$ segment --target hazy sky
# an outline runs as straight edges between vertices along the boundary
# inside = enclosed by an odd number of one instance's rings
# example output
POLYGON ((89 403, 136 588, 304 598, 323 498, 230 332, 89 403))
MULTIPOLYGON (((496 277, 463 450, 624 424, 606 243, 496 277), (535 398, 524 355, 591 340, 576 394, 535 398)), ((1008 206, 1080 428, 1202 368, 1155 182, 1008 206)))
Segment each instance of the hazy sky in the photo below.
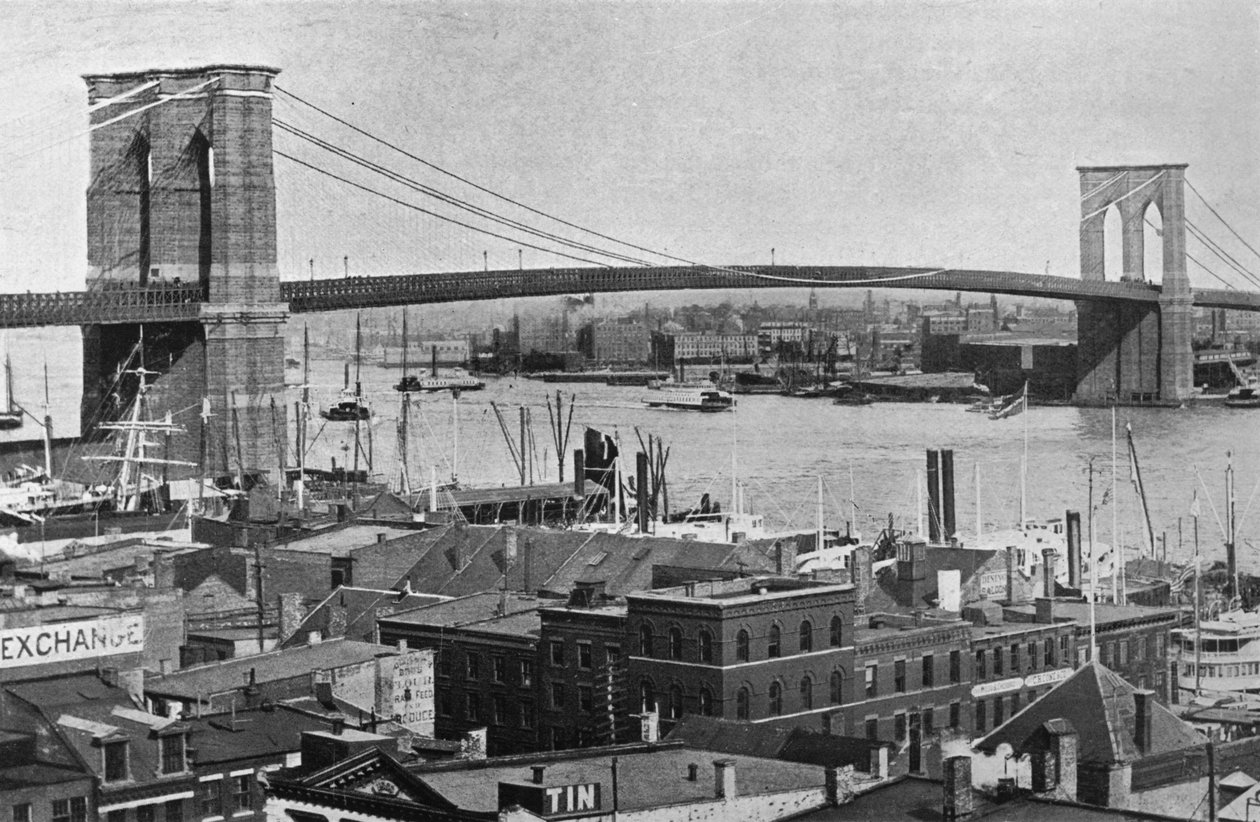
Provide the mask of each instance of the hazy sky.
MULTIPOLYGON (((616 237, 695 260, 728 263, 778 262, 958 266, 1077 274, 1078 164, 1187 162, 1189 178, 1254 246, 1260 235, 1258 8, 1247 2, 1011 2, 1004 0, 821 3, 784 1, 756 3, 672 2, 0 3, 0 290, 75 288, 82 284, 87 153, 84 73, 215 62, 262 62, 282 69, 278 84, 421 156, 515 199, 616 237)), ((482 237, 367 197, 277 158, 281 276, 305 277, 313 257, 317 276, 340 275, 344 255, 358 274, 479 268, 486 249, 493 267, 517 264, 516 244, 482 237)), ((290 102, 278 101, 275 115, 456 195, 541 223, 354 136, 290 102)), ((288 135, 277 134, 276 146, 336 169, 344 168, 288 135)), ((1224 242, 1228 234, 1189 193, 1189 216, 1224 242)), ((524 265, 562 265, 565 261, 526 249, 524 265)), ((1193 269, 1192 282, 1216 285, 1193 269)))

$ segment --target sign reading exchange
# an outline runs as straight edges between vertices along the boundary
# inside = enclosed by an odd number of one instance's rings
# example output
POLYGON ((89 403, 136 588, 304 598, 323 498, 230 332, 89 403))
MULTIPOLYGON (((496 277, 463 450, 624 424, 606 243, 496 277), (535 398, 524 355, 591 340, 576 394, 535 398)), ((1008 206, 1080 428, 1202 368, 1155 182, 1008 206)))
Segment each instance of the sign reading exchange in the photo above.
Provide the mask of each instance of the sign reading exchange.
POLYGON ((0 630, 0 665, 27 665, 95 658, 101 656, 140 652, 144 648, 145 624, 143 615, 137 614, 38 626, 0 630))

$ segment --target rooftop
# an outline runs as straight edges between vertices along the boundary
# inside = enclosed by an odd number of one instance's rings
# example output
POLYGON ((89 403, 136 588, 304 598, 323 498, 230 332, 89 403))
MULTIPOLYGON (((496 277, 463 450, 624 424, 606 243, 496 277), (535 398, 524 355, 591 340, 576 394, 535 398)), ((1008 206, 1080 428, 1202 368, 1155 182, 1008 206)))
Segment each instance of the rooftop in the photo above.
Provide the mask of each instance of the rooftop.
POLYGON ((845 592, 854 589, 851 584, 829 584, 783 577, 763 576, 748 578, 703 582, 663 589, 647 590, 627 595, 628 599, 651 601, 655 600, 701 602, 709 602, 721 605, 737 605, 776 599, 789 599, 803 595, 816 595, 845 592))
MULTIPOLYGON (((193 733, 191 745, 196 749, 197 764, 212 764, 300 750, 302 731, 327 731, 332 722, 281 706, 266 708, 239 710, 234 714, 223 714, 184 720, 193 733)), ((358 733, 347 728, 344 733, 358 733)))
MULTIPOLYGON (((478 624, 516 614, 535 611, 543 604, 553 602, 513 592, 506 593, 488 592, 467 595, 393 614, 383 618, 391 623, 452 628, 478 624)), ((540 618, 534 615, 533 619, 537 622, 540 618)))
POLYGON ((340 527, 335 524, 330 524, 299 538, 277 544, 277 548, 328 554, 334 557, 345 557, 350 555, 352 551, 363 546, 376 543, 382 534, 388 540, 416 533, 416 529, 395 527, 382 525, 368 525, 354 524, 340 527))
POLYGON ((316 670, 326 670, 368 661, 382 654, 396 654, 396 648, 343 639, 331 639, 317 644, 271 651, 266 653, 224 660, 146 679, 145 692, 187 700, 200 700, 212 694, 229 691, 245 686, 252 670, 258 683, 262 683, 304 675, 316 670))
POLYGON ((559 757, 555 752, 487 761, 484 766, 440 769, 419 766, 411 770, 426 784, 463 809, 489 812, 498 811, 498 782, 532 783, 531 765, 546 765, 544 785, 600 783, 604 805, 611 807, 611 761, 615 754, 618 764, 618 810, 625 812, 714 799, 714 758, 734 761, 738 794, 744 796, 823 786, 824 770, 768 758, 724 754, 716 758, 712 752, 690 747, 663 746, 653 749, 594 751, 586 755, 559 757), (689 764, 699 764, 700 777, 695 781, 687 780, 689 764))
MULTIPOLYGON (((1119 623, 1131 620, 1164 617, 1180 621, 1181 614, 1176 607, 1165 607, 1095 603, 1094 608, 1096 625, 1100 627, 1112 623, 1119 623)), ((1054 615, 1056 621, 1075 621, 1082 625, 1088 626, 1090 619, 1090 604, 1085 602, 1056 599, 1054 603, 1054 615)), ((1006 606, 1005 611, 1035 616, 1035 605, 1028 604, 1006 606)))

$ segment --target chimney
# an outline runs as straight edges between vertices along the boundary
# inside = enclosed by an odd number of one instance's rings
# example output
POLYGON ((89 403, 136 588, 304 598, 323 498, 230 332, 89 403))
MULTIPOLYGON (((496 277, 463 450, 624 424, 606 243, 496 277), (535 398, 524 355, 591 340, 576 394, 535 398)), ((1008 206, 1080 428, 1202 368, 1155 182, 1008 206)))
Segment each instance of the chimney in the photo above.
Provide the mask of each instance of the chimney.
POLYGON ((118 686, 125 689, 133 703, 139 706, 144 706, 144 679, 145 673, 143 667, 118 671, 117 676, 118 686))
POLYGON ((636 496, 638 533, 648 533, 650 523, 648 505, 648 458, 646 453, 638 452, 636 456, 636 496))
POLYGON ((534 594, 533 581, 533 544, 531 539, 526 538, 524 542, 523 551, 522 574, 522 591, 527 594, 534 594))
POLYGON ((516 528, 509 526, 504 535, 505 539, 504 556, 505 564, 509 564, 514 563, 517 557, 518 550, 518 536, 516 528))
POLYGON ((719 799, 731 800, 737 797, 736 775, 735 770, 736 761, 732 759, 714 760, 715 776, 715 797, 719 799))
POLYGON ((584 451, 581 449, 576 449, 573 453, 574 491, 574 497, 584 498, 585 494, 585 470, 584 451))
POLYGON ((868 749, 868 774, 874 778, 885 779, 889 776, 889 766, 888 747, 883 744, 876 744, 868 749))
POLYGON ((1069 721, 1062 719, 1053 719, 1042 724, 1046 748, 1032 751, 1031 789, 1036 794, 1052 794, 1051 798, 1061 800, 1076 801, 1076 782, 1077 734, 1069 721))
POLYGON ((282 644, 296 633, 304 618, 303 607, 303 594, 294 592, 287 592, 279 594, 278 601, 279 623, 279 634, 278 641, 282 644))
POLYGON ((343 734, 345 727, 345 715, 337 714, 332 715, 332 734, 339 736, 343 734))
POLYGON ((534 784, 543 784, 544 782, 546 767, 545 765, 533 765, 531 768, 532 775, 531 780, 534 784))
POLYGON ((376 544, 380 545, 386 543, 389 535, 385 532, 378 532, 376 535, 376 544))
POLYGON ((1147 689, 1141 689, 1133 691, 1134 707, 1134 742, 1140 753, 1145 754, 1150 753, 1152 730, 1152 715, 1155 692, 1147 689))
POLYGON ((930 448, 927 452, 927 480, 929 496, 928 505, 929 540, 931 544, 939 544, 941 540, 940 499, 940 488, 939 451, 930 448))
POLYGON ((1043 587, 1043 596, 1047 598, 1053 598, 1057 592, 1055 587, 1057 574, 1056 559, 1057 553, 1051 548, 1047 548, 1042 551, 1043 562, 1042 565, 1043 587))
POLYGON ((866 602, 871 593, 873 585, 873 555, 871 546, 855 546, 851 555, 851 577, 855 590, 855 614, 862 615, 866 613, 866 602))
POLYGON ((904 540, 898 544, 898 579, 902 581, 921 581, 925 578, 926 568, 926 544, 920 539, 911 537, 904 540))
POLYGON ((687 780, 693 782, 698 781, 698 775, 699 765, 695 763, 691 763, 688 765, 687 780))
POLYGON ((1006 598, 1009 603, 1014 603, 1016 599, 1017 558, 1015 546, 1006 546, 1006 598))
POLYGON ((941 453, 941 492, 943 515, 943 541, 954 543, 956 535, 955 499, 954 480, 954 453, 952 449, 943 449, 941 453))
POLYGON ((1035 600, 1035 622, 1039 624, 1054 624, 1054 606, 1055 600, 1052 598, 1040 597, 1035 600))
POLYGON ((154 588, 159 589, 169 589, 175 587, 175 571, 172 560, 165 550, 154 550, 153 559, 151 566, 154 580, 154 588))
POLYGON ((944 797, 943 818, 948 822, 965 819, 975 811, 975 804, 971 778, 971 758, 969 754, 965 754, 944 759, 944 797))
POLYGON ((1068 557, 1068 586, 1080 590, 1082 568, 1081 561, 1082 557, 1081 548, 1081 516, 1079 512, 1068 510, 1065 515, 1066 538, 1068 557))

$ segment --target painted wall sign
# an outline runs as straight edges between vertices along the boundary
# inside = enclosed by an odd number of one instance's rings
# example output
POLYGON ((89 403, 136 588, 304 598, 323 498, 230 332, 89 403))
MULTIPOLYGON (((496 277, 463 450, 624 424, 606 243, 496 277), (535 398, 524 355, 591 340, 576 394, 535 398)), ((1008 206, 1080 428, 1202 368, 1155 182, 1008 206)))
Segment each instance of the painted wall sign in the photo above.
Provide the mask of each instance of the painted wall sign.
POLYGON ((97 619, 0 630, 0 664, 27 665, 88 659, 109 655, 143 652, 146 625, 142 614, 97 619))
POLYGON ((1069 678, 1074 670, 1070 668, 1060 668, 1057 669, 1029 675, 1025 680, 1025 686, 1031 688, 1039 687, 1050 684, 1055 684, 1069 678))

